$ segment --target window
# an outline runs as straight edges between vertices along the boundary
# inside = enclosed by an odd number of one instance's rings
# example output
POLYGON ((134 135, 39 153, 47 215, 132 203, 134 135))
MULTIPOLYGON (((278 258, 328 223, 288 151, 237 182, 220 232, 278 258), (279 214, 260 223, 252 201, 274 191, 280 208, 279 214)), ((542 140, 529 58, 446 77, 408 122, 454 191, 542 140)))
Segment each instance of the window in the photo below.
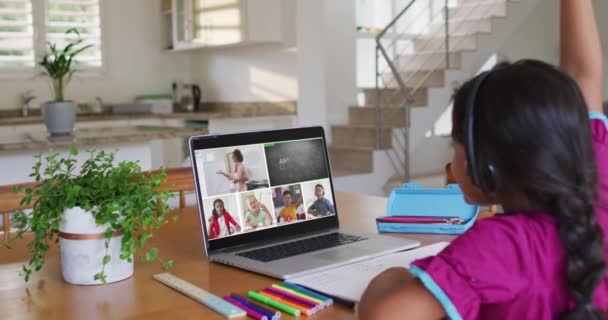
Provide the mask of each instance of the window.
POLYGON ((34 37, 32 11, 32 6, 30 0, 0 0, 0 68, 6 68, 33 67, 34 63, 34 37))
POLYGON ((102 66, 102 46, 100 8, 100 0, 0 0, 0 69, 21 69, 35 67, 36 59, 46 53, 47 41, 55 44, 59 47, 63 47, 67 42, 76 38, 75 34, 65 35, 66 31, 72 28, 76 29, 84 41, 83 45, 93 45, 75 59, 81 67, 90 68, 98 68, 102 66))

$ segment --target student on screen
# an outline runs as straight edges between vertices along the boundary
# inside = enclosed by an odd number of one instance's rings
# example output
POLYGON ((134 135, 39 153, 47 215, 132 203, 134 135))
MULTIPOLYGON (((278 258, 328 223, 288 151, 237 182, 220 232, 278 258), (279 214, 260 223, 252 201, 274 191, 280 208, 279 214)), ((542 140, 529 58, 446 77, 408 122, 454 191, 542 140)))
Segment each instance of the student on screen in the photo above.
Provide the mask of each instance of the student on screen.
POLYGON ((317 199, 308 209, 308 213, 315 216, 327 216, 336 212, 332 203, 324 197, 325 193, 324 188, 320 183, 315 186, 315 195, 317 199))
POLYGON ((247 187, 246 183, 249 179, 246 170, 245 166, 243 164, 244 157, 239 149, 235 149, 232 155, 232 159, 234 163, 234 168, 232 172, 228 174, 220 170, 217 171, 217 174, 223 175, 227 179, 233 183, 235 188, 235 192, 247 191, 247 187))
POLYGON ((272 224, 272 217, 267 207, 262 203, 258 201, 254 194, 252 194, 247 197, 247 202, 248 208, 246 211, 245 217, 246 225, 253 228, 267 226, 272 224))
POLYGON ((209 228, 208 233, 210 239, 214 239, 227 236, 231 234, 236 231, 240 231, 241 227, 240 226, 225 209, 224 202, 220 199, 216 199, 213 203, 212 215, 209 219, 209 228))
POLYGON ((295 204, 292 204, 292 192, 286 189, 283 193, 283 202, 285 206, 279 213, 279 218, 286 222, 291 222, 297 220, 297 209, 303 202, 303 198, 302 196, 297 200, 295 204))

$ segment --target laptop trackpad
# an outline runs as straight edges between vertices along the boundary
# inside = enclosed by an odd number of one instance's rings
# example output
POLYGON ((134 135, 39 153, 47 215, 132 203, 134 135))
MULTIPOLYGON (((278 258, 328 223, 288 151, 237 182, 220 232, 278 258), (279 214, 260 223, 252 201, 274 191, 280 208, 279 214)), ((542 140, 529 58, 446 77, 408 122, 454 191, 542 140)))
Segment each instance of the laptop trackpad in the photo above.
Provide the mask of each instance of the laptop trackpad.
POLYGON ((333 261, 342 260, 346 260, 374 253, 373 251, 365 250, 357 248, 350 248, 346 249, 342 249, 332 250, 312 255, 316 258, 320 259, 333 261))

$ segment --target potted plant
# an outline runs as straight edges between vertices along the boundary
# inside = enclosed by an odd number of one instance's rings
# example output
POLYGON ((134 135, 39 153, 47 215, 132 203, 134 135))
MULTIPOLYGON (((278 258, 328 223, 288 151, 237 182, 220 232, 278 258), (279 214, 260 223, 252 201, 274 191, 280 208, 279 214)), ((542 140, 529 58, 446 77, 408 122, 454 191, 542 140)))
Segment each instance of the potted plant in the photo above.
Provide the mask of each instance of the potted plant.
MULTIPOLYGON (((68 283, 85 285, 115 282, 130 277, 133 273, 133 256, 138 248, 144 248, 153 228, 157 229, 169 220, 170 212, 166 202, 173 195, 166 191, 159 191, 159 187, 167 179, 165 168, 156 173, 144 173, 136 162, 123 161, 116 164, 114 152, 90 151, 90 156, 80 165, 75 158, 78 154, 77 149, 71 149, 68 156, 62 157, 53 152, 45 156, 38 154, 30 176, 36 180, 32 187, 15 187, 13 191, 24 194, 21 203, 33 208, 31 212, 18 212, 12 218, 17 230, 3 245, 10 248, 10 243, 27 232, 32 232, 34 237, 27 247, 32 256, 28 264, 22 267, 27 282, 33 271, 38 271, 44 265, 45 255, 52 241, 59 242, 63 278, 68 283)), ((158 248, 149 248, 141 257, 144 261, 160 260, 164 269, 174 266, 172 260, 164 261, 158 257, 158 248)))
POLYGON ((42 107, 42 112, 47 129, 51 136, 71 135, 74 127, 77 106, 74 101, 64 100, 64 89, 70 81, 75 70, 72 66, 75 62, 74 58, 92 45, 81 46, 84 40, 80 38, 79 32, 75 29, 69 29, 65 34, 76 34, 76 39, 68 42, 64 48, 58 49, 56 44, 48 43, 48 51, 42 58, 39 64, 43 69, 43 75, 48 76, 50 79, 54 97, 53 101, 46 102, 42 107))

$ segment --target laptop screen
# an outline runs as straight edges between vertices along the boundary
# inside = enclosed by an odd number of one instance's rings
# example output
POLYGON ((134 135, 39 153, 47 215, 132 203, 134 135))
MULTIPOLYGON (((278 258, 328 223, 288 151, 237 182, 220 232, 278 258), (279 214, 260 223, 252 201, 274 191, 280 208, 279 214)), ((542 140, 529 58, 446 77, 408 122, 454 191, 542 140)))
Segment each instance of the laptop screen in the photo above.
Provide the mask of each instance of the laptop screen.
MULTIPOLYGON (((283 229, 291 227, 293 231, 306 231, 306 223, 319 220, 336 218, 336 210, 324 137, 318 134, 289 139, 289 134, 281 134, 277 131, 272 140, 260 136, 260 142, 254 143, 232 144, 248 139, 236 139, 235 135, 217 136, 215 144, 219 146, 192 149, 199 196, 199 206, 203 228, 209 247, 225 247, 214 245, 221 242, 225 244, 243 244, 237 238, 247 238, 248 240, 267 239, 257 235, 266 234, 279 235, 283 229)), ((254 133, 248 136, 250 142, 256 141, 254 133)), ((258 134, 265 135, 273 131, 266 131, 258 134)))

